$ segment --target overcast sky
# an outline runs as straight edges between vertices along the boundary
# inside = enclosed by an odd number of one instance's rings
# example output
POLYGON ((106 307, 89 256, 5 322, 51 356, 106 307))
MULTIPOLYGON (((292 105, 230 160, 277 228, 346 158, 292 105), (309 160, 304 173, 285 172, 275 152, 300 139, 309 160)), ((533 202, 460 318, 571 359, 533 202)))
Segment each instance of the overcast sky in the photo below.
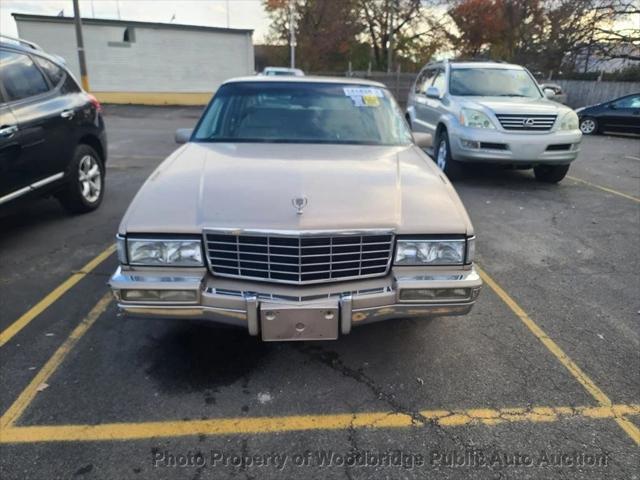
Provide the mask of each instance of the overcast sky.
MULTIPOLYGON (((223 27, 227 27, 227 5, 229 9, 229 27, 234 28, 247 28, 254 29, 254 43, 262 43, 269 27, 269 19, 262 5, 262 0, 97 0, 80 0, 81 17, 89 17, 117 19, 144 21, 169 23, 175 14, 174 23, 223 27)), ((0 30, 4 35, 17 36, 17 30, 11 12, 47 15, 56 15, 64 9, 64 16, 73 16, 73 0, 0 0, 0 30)))

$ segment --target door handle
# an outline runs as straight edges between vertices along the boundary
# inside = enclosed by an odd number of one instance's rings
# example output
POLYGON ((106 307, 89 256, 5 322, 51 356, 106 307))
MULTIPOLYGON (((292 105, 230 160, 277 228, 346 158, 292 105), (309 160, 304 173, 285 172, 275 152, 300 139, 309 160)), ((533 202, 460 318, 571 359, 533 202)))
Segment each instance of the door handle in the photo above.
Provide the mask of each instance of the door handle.
POLYGON ((10 138, 18 131, 18 126, 14 125, 10 125, 8 126, 4 126, 0 128, 0 135, 1 137, 10 138))
POLYGON ((69 109, 70 110, 65 110, 61 112, 60 116, 63 118, 67 119, 71 119, 75 116, 75 112, 74 111, 69 109))

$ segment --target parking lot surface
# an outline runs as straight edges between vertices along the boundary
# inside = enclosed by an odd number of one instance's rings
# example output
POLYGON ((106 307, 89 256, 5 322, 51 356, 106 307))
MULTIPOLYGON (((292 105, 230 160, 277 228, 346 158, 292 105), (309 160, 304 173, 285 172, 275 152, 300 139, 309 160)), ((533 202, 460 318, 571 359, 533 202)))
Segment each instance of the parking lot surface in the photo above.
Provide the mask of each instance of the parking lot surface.
POLYGON ((536 183, 531 172, 478 167, 455 185, 473 221, 478 239, 478 261, 486 284, 470 316, 384 322, 363 327, 334 342, 265 344, 239 330, 201 323, 120 318, 105 284, 117 264, 112 245, 119 220, 142 182, 174 147, 174 129, 193 126, 201 112, 190 108, 107 107, 106 116, 110 153, 107 171, 107 192, 101 209, 84 216, 68 216, 54 200, 42 200, 0 219, 0 473, 1 479, 44 478, 541 478, 638 478, 640 431, 640 338, 639 327, 640 139, 608 136, 585 137, 579 159, 559 186, 536 183))

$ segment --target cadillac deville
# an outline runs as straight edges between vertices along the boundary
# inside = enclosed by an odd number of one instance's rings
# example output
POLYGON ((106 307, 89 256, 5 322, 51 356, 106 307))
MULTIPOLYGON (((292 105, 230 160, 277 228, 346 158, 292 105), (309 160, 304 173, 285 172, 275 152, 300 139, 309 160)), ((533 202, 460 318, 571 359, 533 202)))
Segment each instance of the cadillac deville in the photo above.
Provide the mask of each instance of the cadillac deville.
POLYGON ((227 80, 219 89, 193 130, 177 130, 176 141, 184 144, 168 157, 146 181, 128 208, 116 235, 120 265, 109 282, 120 309, 130 316, 207 320, 240 326, 265 341, 337 339, 355 327, 377 321, 411 317, 462 315, 469 312, 477 297, 482 283, 473 265, 475 238, 470 219, 450 182, 423 151, 431 142, 429 134, 411 133, 394 99, 382 84, 357 79, 252 77, 227 80))

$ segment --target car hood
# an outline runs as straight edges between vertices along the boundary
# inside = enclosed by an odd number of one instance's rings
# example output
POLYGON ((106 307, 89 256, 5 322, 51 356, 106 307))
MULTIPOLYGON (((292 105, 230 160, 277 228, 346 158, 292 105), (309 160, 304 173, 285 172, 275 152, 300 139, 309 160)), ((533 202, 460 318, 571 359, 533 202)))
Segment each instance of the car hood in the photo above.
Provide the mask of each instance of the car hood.
POLYGON ((502 97, 484 97, 481 99, 465 100, 463 107, 483 107, 488 109, 497 114, 558 114, 569 109, 556 102, 543 98, 502 97))
POLYGON ((120 233, 200 233, 206 228, 306 230, 357 229, 362 228, 392 228, 398 233, 423 233, 472 234, 472 227, 464 208, 451 184, 426 155, 415 146, 363 146, 349 145, 188 143, 176 151, 153 172, 133 200, 120 226, 120 233), (308 201, 300 216, 292 202, 295 197, 305 197, 308 201))

